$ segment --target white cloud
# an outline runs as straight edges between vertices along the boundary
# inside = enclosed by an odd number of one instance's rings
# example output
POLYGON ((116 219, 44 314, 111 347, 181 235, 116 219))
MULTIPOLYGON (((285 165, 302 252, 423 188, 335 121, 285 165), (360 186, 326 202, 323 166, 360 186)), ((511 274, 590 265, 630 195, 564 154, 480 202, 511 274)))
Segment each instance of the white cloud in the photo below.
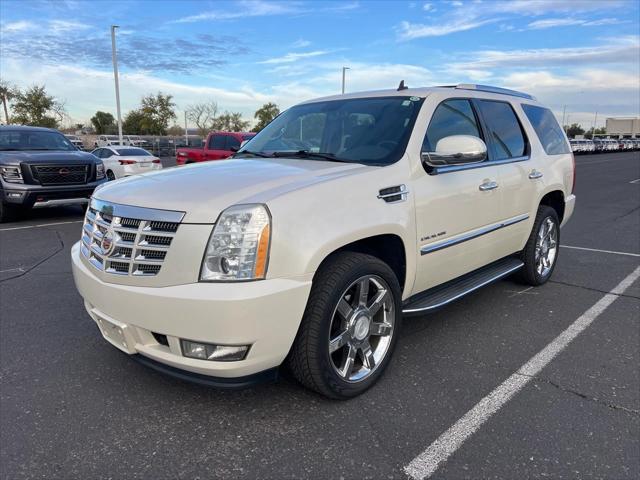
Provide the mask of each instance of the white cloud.
POLYGON ((473 19, 461 19, 452 21, 448 23, 439 23, 431 25, 419 24, 413 24, 406 21, 401 22, 398 32, 400 39, 408 40, 425 37, 442 36, 457 32, 474 29, 486 24, 500 20, 496 19, 487 19, 483 20, 473 19))
POLYGON ((232 10, 226 10, 218 9, 206 11, 201 13, 180 18, 170 23, 190 23, 209 20, 225 20, 241 18, 280 15, 295 13, 301 12, 296 4, 290 3, 281 3, 267 2, 260 0, 244 0, 239 2, 232 10))
POLYGON ((588 21, 584 19, 568 18, 546 18, 548 19, 538 20, 528 24, 528 29, 534 30, 559 27, 564 26, 569 26, 578 25, 587 27, 590 26, 598 26, 619 24, 624 22, 615 18, 606 18, 588 21))
POLYGON ((302 59, 310 58, 328 54, 331 52, 324 50, 317 50, 317 51, 294 53, 288 53, 284 56, 268 59, 258 63, 265 64, 275 64, 292 63, 302 59))
POLYGON ((514 72, 503 77, 504 84, 511 88, 540 91, 545 90, 552 90, 556 92, 563 90, 575 91, 598 90, 623 90, 640 89, 640 81, 637 76, 630 72, 614 72, 609 69, 599 69, 593 68, 574 71, 568 74, 558 75, 546 70, 522 72, 514 72))
POLYGON ((307 40, 301 39, 296 40, 291 46, 293 48, 303 48, 307 47, 311 45, 311 42, 307 40))
POLYGON ((584 20, 568 18, 547 18, 549 19, 539 20, 535 21, 528 24, 528 28, 533 30, 538 29, 554 28, 555 27, 563 26, 580 25, 584 24, 584 20))
POLYGON ((5 23, 0 26, 0 31, 3 33, 14 33, 32 29, 35 27, 35 24, 29 21, 18 21, 14 22, 5 23))
POLYGON ((423 6, 423 10, 426 12, 435 11, 435 7, 430 3, 425 3, 423 6))
POLYGON ((91 28, 91 26, 87 24, 73 21, 61 20, 50 20, 49 23, 49 29, 54 33, 63 33, 71 31, 87 30, 91 28))

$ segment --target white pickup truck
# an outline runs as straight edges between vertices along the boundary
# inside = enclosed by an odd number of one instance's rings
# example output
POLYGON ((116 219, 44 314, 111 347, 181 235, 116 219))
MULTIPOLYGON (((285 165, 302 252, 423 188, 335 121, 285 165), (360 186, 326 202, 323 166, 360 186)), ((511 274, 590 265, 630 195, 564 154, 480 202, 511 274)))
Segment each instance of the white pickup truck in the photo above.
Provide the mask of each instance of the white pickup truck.
POLYGON ((288 109, 240 149, 233 159, 189 165, 184 168, 134 176, 105 185, 95 192, 82 229, 82 238, 72 249, 73 275, 88 312, 108 342, 147 365, 173 375, 219 386, 243 386, 275 375, 285 363, 302 384, 331 398, 348 398, 363 392, 381 377, 397 343, 403 315, 427 313, 505 276, 515 274, 529 285, 541 285, 550 278, 559 255, 560 228, 574 212, 575 166, 567 138, 551 112, 529 95, 499 88, 471 85, 408 89, 402 85, 396 90, 358 93, 311 100, 288 109))

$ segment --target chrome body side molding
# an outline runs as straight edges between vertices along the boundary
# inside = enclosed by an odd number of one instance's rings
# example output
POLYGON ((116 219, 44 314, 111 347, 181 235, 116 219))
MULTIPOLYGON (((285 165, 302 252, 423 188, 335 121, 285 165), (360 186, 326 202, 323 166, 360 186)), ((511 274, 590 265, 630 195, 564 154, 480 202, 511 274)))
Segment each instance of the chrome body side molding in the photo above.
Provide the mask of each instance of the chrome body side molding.
POLYGON ((420 250, 421 255, 423 255, 447 248, 471 240, 500 229, 526 220, 529 218, 529 214, 524 214, 511 218, 496 224, 486 226, 474 231, 468 232, 454 238, 448 239, 423 246, 420 250))

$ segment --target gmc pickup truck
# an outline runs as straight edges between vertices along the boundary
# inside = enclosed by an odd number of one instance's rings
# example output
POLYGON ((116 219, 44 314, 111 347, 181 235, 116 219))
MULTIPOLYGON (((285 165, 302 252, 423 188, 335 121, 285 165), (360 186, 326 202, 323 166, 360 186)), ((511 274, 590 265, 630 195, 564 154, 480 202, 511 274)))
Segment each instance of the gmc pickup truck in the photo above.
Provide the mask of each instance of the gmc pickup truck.
POLYGON ((1 126, 0 131, 0 223, 16 218, 23 208, 39 208, 73 204, 87 204, 96 186, 105 182, 105 172, 103 162, 89 153, 81 152, 64 136, 56 130, 35 127, 13 126, 1 126))
POLYGON ((176 150, 176 161, 178 165, 183 165, 198 162, 213 160, 221 160, 229 157, 239 150, 242 143, 254 137, 256 133, 248 132, 210 132, 207 137, 202 148, 180 148, 176 150))

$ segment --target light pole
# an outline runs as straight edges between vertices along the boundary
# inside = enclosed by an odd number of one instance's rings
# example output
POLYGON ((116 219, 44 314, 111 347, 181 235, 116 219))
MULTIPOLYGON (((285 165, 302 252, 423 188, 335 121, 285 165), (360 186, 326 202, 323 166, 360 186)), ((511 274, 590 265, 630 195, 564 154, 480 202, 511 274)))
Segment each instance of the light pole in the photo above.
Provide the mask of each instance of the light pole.
POLYGON ((342 70, 342 94, 346 93, 345 92, 345 78, 346 70, 347 70, 351 69, 348 67, 344 67, 343 65, 342 70))
POLYGON ((187 116, 187 112, 186 109, 184 113, 185 131, 185 147, 189 147, 188 140, 188 135, 187 116))
POLYGON ((115 86, 116 100, 117 116, 118 126, 119 144, 123 146, 123 141, 122 124, 120 103, 119 84, 119 79, 117 61, 116 46, 115 33, 115 29, 120 27, 116 25, 111 25, 112 56, 114 73, 115 86))
POLYGON ((565 131, 566 130, 565 125, 565 119, 566 105, 563 105, 562 123, 562 127, 565 131))

